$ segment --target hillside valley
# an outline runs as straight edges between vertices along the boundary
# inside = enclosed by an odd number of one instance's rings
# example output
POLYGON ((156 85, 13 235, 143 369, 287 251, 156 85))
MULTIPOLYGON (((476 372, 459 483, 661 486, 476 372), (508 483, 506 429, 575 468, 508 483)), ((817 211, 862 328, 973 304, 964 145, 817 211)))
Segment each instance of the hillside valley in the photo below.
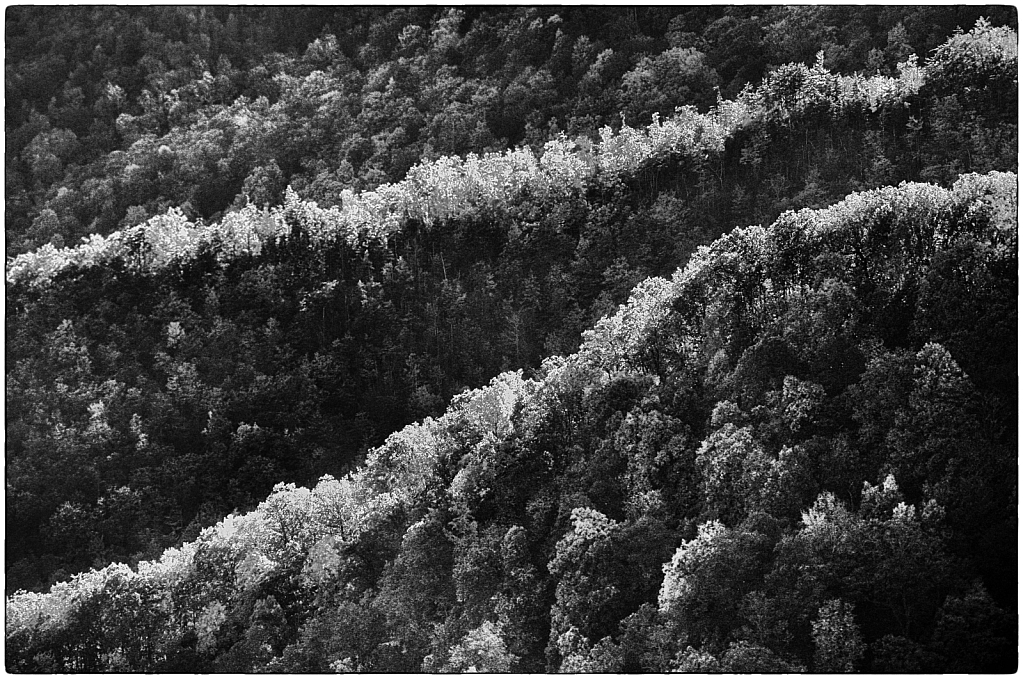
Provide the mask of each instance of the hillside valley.
POLYGON ((6 655, 9 672, 1010 672, 1017 666, 1018 395, 1017 34, 1013 8, 719 7, 701 8, 148 8, 14 8, 7 13, 6 655), (70 41, 30 42, 63 18, 70 41))

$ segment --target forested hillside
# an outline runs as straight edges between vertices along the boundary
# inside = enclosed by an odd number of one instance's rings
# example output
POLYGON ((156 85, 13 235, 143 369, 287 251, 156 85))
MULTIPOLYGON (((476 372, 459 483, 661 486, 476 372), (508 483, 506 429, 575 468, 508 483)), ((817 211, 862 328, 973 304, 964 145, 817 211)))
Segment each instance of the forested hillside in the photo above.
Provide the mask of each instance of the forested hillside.
POLYGON ((280 204, 286 186, 329 207, 345 187, 360 190, 401 179, 412 165, 446 155, 500 151, 525 143, 539 148, 557 132, 593 137, 605 124, 646 125, 652 113, 671 114, 676 106, 692 105, 704 110, 715 102, 715 86, 727 100, 780 64, 810 62, 823 49, 828 70, 891 74, 912 53, 925 57, 959 27, 968 30, 981 16, 998 25, 1016 22, 1010 7, 651 7, 444 8, 102 7, 20 7, 6 12, 5 131, 6 242, 9 256, 48 243, 73 245, 91 233, 107 234, 178 207, 188 218, 214 221, 235 206, 280 204))
POLYGON ((1015 667, 1017 630, 1017 39, 1012 8, 845 7, 675 8, 187 8, 13 8, 7 12, 7 670, 18 671, 324 672, 329 671, 1009 671, 1015 667))

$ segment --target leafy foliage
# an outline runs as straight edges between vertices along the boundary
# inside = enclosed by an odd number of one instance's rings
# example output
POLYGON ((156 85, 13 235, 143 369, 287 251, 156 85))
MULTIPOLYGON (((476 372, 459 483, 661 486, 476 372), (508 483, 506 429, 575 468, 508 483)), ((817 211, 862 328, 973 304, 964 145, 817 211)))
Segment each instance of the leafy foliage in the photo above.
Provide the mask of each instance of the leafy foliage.
MULTIPOLYGON (((96 570, 44 595, 23 593, 9 601, 9 638, 18 667, 36 667, 43 647, 58 667, 162 667, 175 644, 193 644, 196 661, 254 667, 281 653, 273 667, 412 668, 513 669, 537 649, 526 596, 546 598, 551 612, 547 662, 558 668, 626 668, 632 649, 624 640, 666 635, 676 640, 642 662, 653 667, 725 667, 744 672, 804 667, 845 670, 861 666, 869 644, 879 664, 895 638, 933 649, 924 666, 947 656, 929 638, 950 639, 1005 615, 984 588, 970 592, 958 573, 976 573, 998 586, 1000 575, 960 551, 949 535, 961 529, 941 504, 955 505, 949 480, 917 481, 928 457, 908 457, 915 425, 886 425, 906 417, 897 409, 885 417, 855 413, 885 402, 885 391, 909 389, 904 408, 930 410, 974 389, 944 348, 929 342, 908 363, 870 339, 883 330, 867 307, 845 326, 874 357, 844 390, 827 391, 792 379, 759 378, 748 388, 738 366, 731 380, 703 381, 744 351, 738 344, 710 362, 705 348, 718 342, 713 334, 689 336, 654 374, 644 359, 649 336, 686 338, 686 327, 722 326, 723 314, 737 314, 730 327, 753 323, 759 336, 786 319, 785 307, 835 275, 868 277, 860 296, 923 278, 934 249, 955 241, 945 234, 995 243, 1006 235, 988 197, 1014 197, 1014 175, 966 178, 951 191, 916 184, 855 195, 830 209, 789 214, 751 240, 740 230, 707 249, 671 282, 636 296, 614 319, 632 318, 632 341, 617 345, 618 332, 591 334, 578 355, 552 362, 532 381, 511 374, 457 400, 442 418, 407 427, 371 453, 364 466, 340 480, 326 477, 312 490, 282 485, 255 510, 206 530, 183 551, 169 550, 159 561, 96 570), (661 463, 682 465, 682 476, 646 476, 646 504, 626 506, 593 497, 621 520, 587 506, 587 485, 571 458, 598 461, 603 449, 597 401, 578 398, 607 378, 610 370, 659 376, 604 398, 630 411, 641 393, 654 408, 673 414, 679 379, 696 379, 719 396, 768 389, 761 406, 717 406, 704 439, 689 439, 700 451, 661 463), (881 485, 865 483, 849 508, 833 494, 843 489, 835 469, 816 467, 808 457, 780 455, 778 436, 791 447, 808 421, 820 437, 853 436, 863 479, 889 474, 881 485), (798 522, 736 487, 736 500, 722 500, 720 481, 756 462, 767 479, 785 469, 804 476, 820 495, 798 522), (381 611, 370 645, 301 664, 334 633, 323 623, 328 599, 381 611), (895 280, 875 254, 872 269, 834 268, 835 257, 855 257, 879 223, 878 211, 895 205, 906 212, 885 243, 884 258, 920 257, 895 280), (467 538, 517 515, 528 523, 485 548, 504 555, 493 566, 493 581, 482 578, 484 551, 465 572, 467 538), (669 546, 693 519, 715 515, 664 564, 664 581, 636 579, 654 564, 635 560, 657 544, 669 546), (107 597, 136 596, 142 597, 130 629, 151 632, 123 638, 101 619, 107 597), (669 515, 660 500, 686 472, 701 480, 702 503, 680 515, 669 515), (522 494, 494 491, 512 481, 510 447, 561 473, 534 477, 522 494), (76 637, 86 624, 103 636, 95 651, 68 646, 54 656, 53 635, 76 637), (629 638, 615 629, 656 595, 660 610, 629 638), (744 440, 734 473, 710 464, 725 440, 744 440), (707 296, 727 279, 736 303, 691 307, 682 301, 707 296), (957 611, 976 598, 990 611, 960 624, 957 611), (794 219, 805 222, 798 248, 786 243, 794 219), (765 266, 750 271, 751 255, 740 250, 754 242, 765 266), (487 612, 485 591, 504 603, 487 612), (786 260, 802 262, 797 269, 774 269, 786 260), (889 470, 910 480, 904 491, 889 470), (775 308, 774 322, 763 318, 763 307, 775 308)), ((968 453, 941 438, 936 424, 919 425, 933 436, 919 454, 959 460, 968 453)), ((953 423, 950 430, 989 439, 989 450, 1009 461, 996 435, 953 423)), ((981 663, 1002 662, 995 649, 981 663)))
MULTIPOLYGON (((1014 119, 992 111, 1009 93, 1010 29, 984 22, 953 37, 920 67, 907 48, 941 42, 922 29, 932 10, 854 14, 880 28, 855 43, 841 36, 848 9, 778 7, 620 12, 628 26, 613 40, 597 9, 367 9, 341 28, 332 9, 265 30, 268 42, 306 50, 282 56, 266 49, 232 76, 230 40, 203 48, 218 58, 217 74, 154 46, 153 17, 211 31, 231 16, 197 11, 138 13, 132 30, 153 44, 132 89, 111 73, 106 99, 139 103, 115 118, 131 150, 82 151, 82 125, 40 122, 19 61, 9 80, 28 104, 15 145, 38 186, 102 159, 138 209, 73 249, 54 241, 8 261, 8 587, 7 669, 18 672, 542 672, 1006 671, 1015 664, 1016 398, 1017 191, 1014 119), (869 58, 877 75, 832 73, 869 58), (733 99, 700 100, 717 81, 733 99), (725 50, 744 44, 749 61, 728 61, 725 50), (811 38, 825 50, 815 61, 801 52, 811 38), (306 20, 328 27, 312 42, 306 20), (746 88, 742 73, 767 76, 746 88)), ((76 233, 65 206, 72 187, 38 211, 38 233, 76 233)), ((7 18, 24 41, 48 15, 20 9, 7 18)), ((80 96, 69 89, 47 115, 67 116, 80 96)), ((62 73, 57 50, 31 68, 62 73)))

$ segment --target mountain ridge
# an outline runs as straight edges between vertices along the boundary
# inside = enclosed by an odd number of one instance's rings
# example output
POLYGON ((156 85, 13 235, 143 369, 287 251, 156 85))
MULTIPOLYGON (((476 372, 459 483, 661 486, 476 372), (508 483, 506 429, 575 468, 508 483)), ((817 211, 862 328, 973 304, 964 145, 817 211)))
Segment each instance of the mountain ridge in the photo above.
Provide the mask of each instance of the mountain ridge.
MULTIPOLYGON (((588 334, 578 355, 546 361, 542 378, 524 381, 518 373, 508 373, 493 379, 490 386, 458 396, 443 417, 408 426, 369 455, 363 468, 342 480, 326 477, 312 490, 282 485, 255 512, 227 519, 202 533, 198 541, 169 551, 158 562, 140 563, 137 573, 118 565, 79 576, 47 595, 23 593, 8 600, 8 644, 13 644, 19 629, 44 635, 58 633, 63 622, 89 608, 86 602, 97 596, 125 596, 134 591, 147 591, 150 603, 169 601, 158 591, 188 580, 207 549, 228 554, 226 580, 207 591, 242 592, 272 580, 277 569, 294 570, 308 588, 327 587, 348 554, 358 554, 366 538, 398 516, 409 517, 403 545, 438 508, 433 503, 447 495, 455 513, 478 506, 493 478, 495 460, 469 447, 460 463, 443 451, 461 447, 452 434, 462 428, 478 432, 480 451, 491 450, 531 417, 524 413, 538 407, 541 420, 545 403, 557 403, 585 384, 585 392, 601 392, 624 375, 651 376, 653 388, 677 371, 685 371, 686 356, 693 356, 691 339, 675 338, 674 362, 661 356, 660 363, 649 358, 650 335, 658 336, 657 348, 673 345, 663 340, 669 327, 677 334, 681 318, 694 311, 677 303, 702 296, 691 288, 721 289, 721 275, 730 276, 737 289, 754 290, 742 279, 750 272, 765 272, 757 263, 757 253, 768 253, 767 265, 799 256, 810 262, 831 251, 835 240, 871 240, 871 228, 857 224, 884 224, 886 213, 899 212, 901 228, 887 234, 889 242, 909 242, 930 228, 925 240, 934 247, 971 236, 990 251, 1014 257, 1016 176, 1009 173, 964 176, 950 191, 924 184, 908 184, 856 194, 832 208, 786 213, 772 226, 738 229, 700 252, 672 281, 652 280, 640 286, 627 304, 588 334), (963 231, 962 222, 948 219, 951 214, 969 214, 981 230, 963 231), (445 493, 441 484, 451 463, 458 469, 445 493), (788 243, 789 251, 774 249, 770 242, 788 243), (802 234, 793 246, 792 235, 802 234)), ((209 629, 200 633, 200 650, 224 616, 223 604, 212 598, 204 612, 209 629)), ((829 274, 858 268, 828 264, 816 274, 818 287, 829 274)), ((939 344, 927 344, 918 357, 930 352, 949 355, 939 344)), ((768 294, 785 297, 784 288, 760 284, 768 294)), ((553 470, 571 462, 554 457, 546 463, 553 470)), ((166 624, 187 609, 170 608, 166 624)), ((572 511, 577 531, 582 530, 583 515, 572 511)), ((928 256, 914 277, 923 279, 928 256)), ((153 640, 164 637, 152 629, 153 640)))

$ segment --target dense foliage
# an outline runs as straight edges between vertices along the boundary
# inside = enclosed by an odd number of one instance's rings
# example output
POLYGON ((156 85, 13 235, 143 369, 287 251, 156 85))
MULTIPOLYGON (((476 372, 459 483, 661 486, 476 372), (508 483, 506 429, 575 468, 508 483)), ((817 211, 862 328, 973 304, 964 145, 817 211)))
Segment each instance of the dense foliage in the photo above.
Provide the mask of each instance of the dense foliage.
POLYGON ((1016 590, 1016 19, 1002 8, 74 9, 69 27, 89 41, 28 48, 53 17, 43 9, 16 8, 7 15, 22 58, 8 69, 7 668, 14 671, 1002 671, 1015 666, 1016 590), (31 68, 65 74, 69 51, 105 35, 42 115, 31 68), (91 101, 120 96, 116 114, 91 101))
POLYGON ((254 511, 228 518, 182 547, 133 570, 117 565, 75 577, 46 594, 21 593, 8 602, 8 661, 14 669, 251 671, 519 669, 605 670, 728 669, 998 670, 1014 662, 1015 520, 1015 387, 1000 376, 1015 371, 1016 176, 966 175, 950 190, 918 183, 853 195, 831 208, 787 213, 770 226, 736 230, 700 252, 671 278, 645 280, 621 309, 588 332, 578 354, 547 360, 535 379, 511 372, 455 399, 444 416, 407 427, 372 451, 362 467, 339 480, 326 476, 311 490, 282 484, 254 511), (974 300, 969 316, 961 313, 964 295, 974 300))
POLYGON ((911 54, 926 55, 960 26, 969 28, 981 16, 998 25, 1016 21, 1010 7, 651 7, 443 8, 103 7, 54 8, 22 6, 6 12, 5 125, 6 248, 10 256, 48 243, 76 245, 80 237, 135 225, 176 206, 190 219, 214 220, 235 206, 277 204, 289 184, 302 196, 332 206, 343 188, 365 189, 401 179, 413 164, 445 155, 499 151, 524 143, 540 147, 556 132, 591 135, 606 124, 646 124, 651 113, 670 114, 678 105, 712 106, 716 87, 729 99, 782 63, 811 62, 820 49, 830 70, 890 74, 911 54))

